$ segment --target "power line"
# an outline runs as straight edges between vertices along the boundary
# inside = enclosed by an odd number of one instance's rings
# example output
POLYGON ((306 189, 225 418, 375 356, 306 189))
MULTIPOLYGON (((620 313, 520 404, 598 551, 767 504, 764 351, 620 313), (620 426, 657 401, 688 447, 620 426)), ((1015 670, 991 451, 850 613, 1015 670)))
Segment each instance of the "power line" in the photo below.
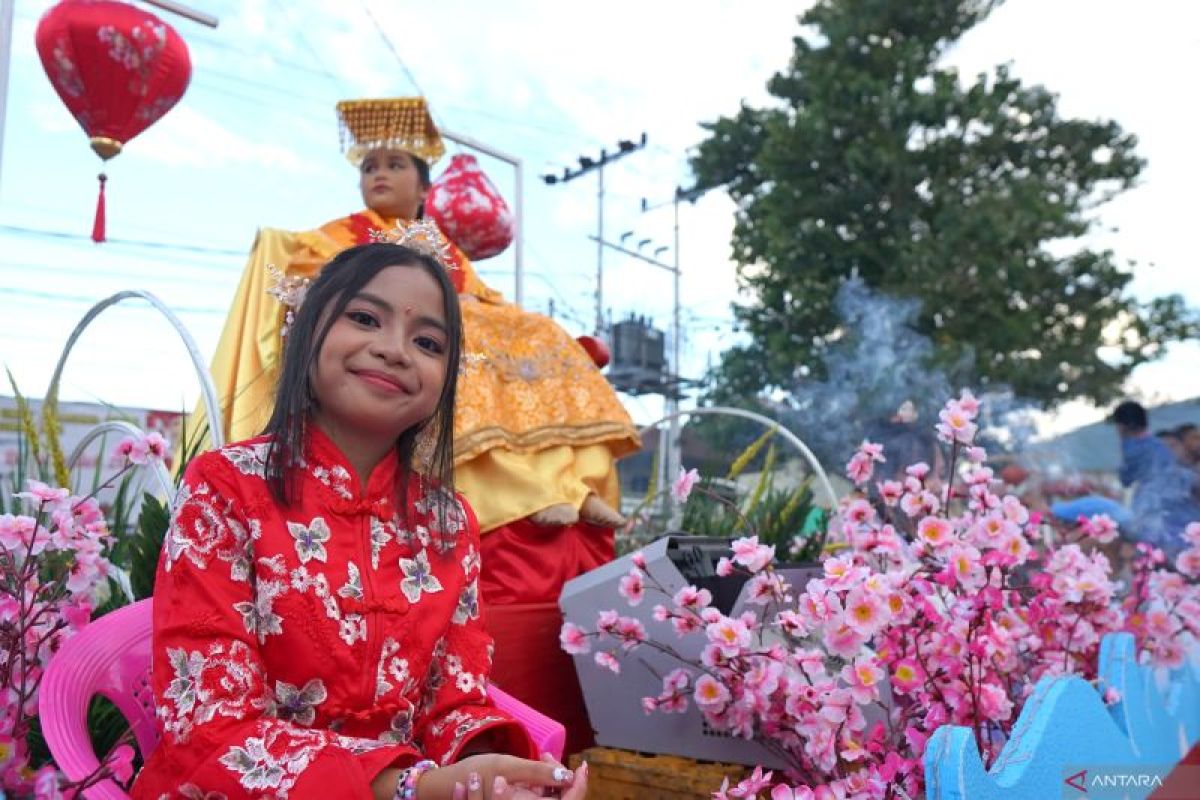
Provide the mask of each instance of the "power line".
MULTIPOLYGON (((76 304, 93 305, 98 302, 98 298, 91 296, 71 295, 33 290, 4 287, 0 287, 0 295, 18 296, 50 301, 62 304, 76 304)), ((211 314, 225 315, 229 309, 212 307, 192 307, 171 305, 172 310, 178 313, 211 314)), ((144 310, 153 310, 150 306, 144 310)))
POLYGON ((361 5, 377 31, 380 37, 392 54, 404 73, 419 95, 424 95, 424 93, 412 72, 405 63, 370 8, 367 0, 360 0, 361 5))
MULTIPOLYGON (((219 248, 197 245, 145 240, 119 239, 108 239, 106 244, 141 247, 152 249, 173 250, 218 255, 245 256, 247 251, 219 248)), ((44 238, 68 241, 86 241, 91 245, 91 236, 60 231, 33 228, 4 224, 0 224, 0 231, 44 238)))

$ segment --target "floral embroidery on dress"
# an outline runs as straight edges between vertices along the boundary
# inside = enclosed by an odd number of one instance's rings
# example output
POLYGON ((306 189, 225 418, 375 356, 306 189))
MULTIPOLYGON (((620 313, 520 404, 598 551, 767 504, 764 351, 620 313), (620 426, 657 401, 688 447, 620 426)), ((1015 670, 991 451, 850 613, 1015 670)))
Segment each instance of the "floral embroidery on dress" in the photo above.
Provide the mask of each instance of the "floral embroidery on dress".
POLYGON ((352 645, 359 641, 365 641, 367 638, 367 624, 366 620, 362 615, 355 613, 350 613, 340 620, 339 625, 339 637, 348 645, 352 645))
POLYGON ((265 479, 266 462, 269 443, 265 442, 261 442, 253 444, 245 444, 231 445, 223 448, 219 451, 241 474, 265 479))
POLYGON ((417 552, 413 559, 399 558, 399 565, 405 576, 400 583, 400 588, 410 603, 419 603, 422 592, 435 593, 443 590, 442 584, 433 573, 425 551, 417 552))
POLYGON ((436 736, 442 736, 450 726, 454 726, 452 737, 444 751, 439 755, 425 754, 445 766, 455 754, 466 737, 487 725, 494 723, 507 721, 504 717, 493 715, 486 715, 477 718, 460 709, 456 709, 445 716, 438 722, 430 726, 431 732, 436 736))
POLYGON ((247 527, 234 512, 231 503, 220 499, 207 483, 201 482, 193 488, 185 484, 179 493, 168 532, 164 542, 166 557, 163 567, 168 571, 185 555, 198 568, 207 569, 214 555, 220 560, 230 564, 230 576, 234 581, 245 582, 249 579, 254 541, 261 537, 261 522, 250 519, 247 527))
POLYGON ((327 562, 327 552, 324 544, 331 539, 331 534, 327 524, 323 517, 316 517, 307 526, 303 524, 294 522, 287 522, 288 531, 295 540, 295 550, 302 564, 306 564, 313 559, 323 562, 327 562))
POLYGON ((394 535, 399 539, 396 525, 392 522, 386 523, 375 517, 370 518, 370 532, 371 562, 372 568, 378 570, 379 566, 379 557, 382 550, 394 535))
POLYGON ((261 665, 247 644, 238 639, 227 644, 218 641, 209 645, 207 653, 168 648, 167 657, 175 674, 157 707, 157 713, 165 732, 183 741, 194 726, 205 724, 218 716, 237 718, 266 709, 271 701, 263 689, 261 665))
POLYGON ((446 655, 444 659, 446 673, 455 679, 455 686, 458 691, 464 694, 470 694, 479 689, 486 697, 486 671, 478 674, 472 673, 464 669, 461 657, 452 653, 446 655))
POLYGON ((410 702, 394 715, 390 722, 389 729, 383 733, 381 738, 386 742, 404 744, 409 744, 413 738, 413 724, 414 710, 410 702))
POLYGON ((461 564, 463 572, 467 580, 471 580, 481 569, 481 560, 479 552, 473 545, 469 545, 466 552, 461 560, 461 564))
POLYGON ((227 796, 223 793, 214 791, 206 791, 191 783, 187 783, 178 787, 179 795, 187 800, 228 800, 227 796))
POLYGON ((283 634, 282 619, 273 609, 274 600, 280 595, 286 592, 287 586, 280 581, 262 580, 257 582, 255 601, 242 601, 234 604, 234 608, 240 613, 247 632, 255 635, 261 645, 268 635, 279 635, 283 634))
POLYGON ((373 751, 388 746, 389 742, 379 739, 373 739, 340 735, 334 735, 334 744, 337 746, 347 750, 354 755, 359 755, 373 751))
POLYGON ((384 641, 376 671, 376 680, 375 701, 378 701, 399 686, 399 692, 401 696, 407 696, 417 687, 417 681, 409 674, 409 661, 396 655, 400 649, 400 645, 394 638, 388 637, 384 641))
POLYGON ((319 678, 313 678, 306 682, 302 689, 285 681, 280 680, 276 682, 274 712, 279 719, 294 722, 305 727, 313 725, 316 715, 316 707, 327 700, 328 694, 324 684, 319 678))
POLYGON ((464 625, 470 620, 479 618, 478 587, 478 579, 473 579, 465 585, 459 597, 458 603, 451 618, 451 623, 459 625, 464 625))
POLYGON ((329 468, 318 465, 313 467, 312 474, 319 482, 332 489, 336 495, 347 500, 354 498, 349 486, 351 475, 345 468, 339 465, 329 468))
POLYGON ((347 570, 348 574, 347 581, 337 592, 338 596, 362 601, 364 594, 359 569, 353 561, 347 561, 347 570))
POLYGON ((316 755, 328 745, 327 735, 323 732, 283 728, 262 723, 259 728, 263 735, 258 737, 248 737, 241 746, 233 746, 217 760, 231 771, 238 774, 241 785, 247 789, 275 789, 277 797, 286 798, 299 776, 308 766, 316 755))
POLYGON ((367 629, 366 620, 358 613, 343 614, 338 602, 331 594, 328 579, 324 574, 311 575, 306 567, 300 566, 291 572, 291 585, 294 590, 302 593, 311 589, 320 601, 328 618, 338 623, 339 629, 339 637, 350 646, 360 640, 365 641, 367 637, 367 629))
POLYGON ((435 549, 440 553, 446 553, 455 547, 459 533, 467 527, 467 517, 461 503, 455 495, 441 486, 427 490, 423 496, 414 503, 414 508, 420 513, 428 517, 429 534, 433 537, 435 549))

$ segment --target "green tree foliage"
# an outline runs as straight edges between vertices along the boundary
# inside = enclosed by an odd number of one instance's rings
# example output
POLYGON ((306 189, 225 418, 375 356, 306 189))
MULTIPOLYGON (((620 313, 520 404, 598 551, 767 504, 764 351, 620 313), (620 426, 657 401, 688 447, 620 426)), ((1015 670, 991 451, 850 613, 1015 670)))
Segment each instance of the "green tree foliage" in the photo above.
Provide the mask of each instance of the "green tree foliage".
POLYGON ((845 334, 833 305, 838 286, 856 274, 872 289, 922 300, 915 327, 934 343, 934 366, 957 364, 973 356, 975 379, 984 387, 1007 383, 1018 396, 1045 403, 1083 396, 1101 403, 1112 398, 1134 366, 1161 355, 1164 344, 1195 333, 1198 324, 1178 295, 1139 304, 1127 291, 1131 273, 1110 251, 1087 249, 1077 241, 1096 224, 1094 209, 1134 184, 1143 166, 1134 138, 1114 122, 1065 119, 1057 112, 1055 95, 1040 86, 1025 86, 1003 66, 969 81, 941 62, 946 51, 998 4, 991 0, 823 0, 803 15, 791 63, 767 83, 778 103, 712 121, 692 164, 701 188, 724 186, 738 205, 732 252, 749 299, 735 311, 751 342, 728 351, 718 371, 716 399, 748 398, 765 389, 791 389, 801 364, 821 376, 825 351, 845 334))

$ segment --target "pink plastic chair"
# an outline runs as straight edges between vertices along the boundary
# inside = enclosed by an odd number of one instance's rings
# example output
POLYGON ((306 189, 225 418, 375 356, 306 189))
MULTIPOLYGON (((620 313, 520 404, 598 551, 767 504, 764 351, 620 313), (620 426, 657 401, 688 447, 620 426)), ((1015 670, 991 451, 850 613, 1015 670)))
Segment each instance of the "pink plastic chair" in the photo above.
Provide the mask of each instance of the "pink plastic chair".
MULTIPOLYGON (((43 734, 56 764, 69 780, 76 781, 94 772, 99 765, 87 728, 87 711, 92 697, 98 694, 113 702, 129 722, 143 757, 148 756, 158 743, 150 669, 152 618, 152 600, 143 600, 103 616, 69 639, 49 663, 39 693, 39 712, 43 734)), ((488 693, 496 705, 522 723, 539 749, 561 759, 565 740, 565 727, 491 685, 488 693)), ((125 800, 129 797, 114 781, 106 780, 82 792, 90 800, 125 800)))

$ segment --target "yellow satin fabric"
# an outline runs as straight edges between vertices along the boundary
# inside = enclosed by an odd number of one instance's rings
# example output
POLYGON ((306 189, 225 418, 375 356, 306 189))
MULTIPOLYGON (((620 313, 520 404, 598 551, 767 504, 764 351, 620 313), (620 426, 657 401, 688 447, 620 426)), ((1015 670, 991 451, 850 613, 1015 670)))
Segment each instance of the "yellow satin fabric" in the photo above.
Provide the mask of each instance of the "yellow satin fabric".
MULTIPOLYGON (((615 460, 640 446, 636 429, 615 393, 580 345, 552 320, 504 302, 501 295, 484 284, 464 256, 463 291, 464 346, 455 417, 455 482, 474 508, 484 533, 557 503, 569 503, 577 508, 591 491, 615 508, 620 506, 615 460)), ((231 442, 260 433, 270 415, 281 348, 282 305, 265 293, 271 282, 266 265, 273 264, 291 275, 312 276, 339 251, 358 243, 349 217, 335 220, 314 231, 296 233, 262 228, 251 252, 211 365, 222 413, 221 424, 231 442)), ((360 212, 378 229, 387 230, 396 224, 369 211, 360 212)), ((198 431, 206 421, 202 407, 189 422, 188 431, 198 431)))

